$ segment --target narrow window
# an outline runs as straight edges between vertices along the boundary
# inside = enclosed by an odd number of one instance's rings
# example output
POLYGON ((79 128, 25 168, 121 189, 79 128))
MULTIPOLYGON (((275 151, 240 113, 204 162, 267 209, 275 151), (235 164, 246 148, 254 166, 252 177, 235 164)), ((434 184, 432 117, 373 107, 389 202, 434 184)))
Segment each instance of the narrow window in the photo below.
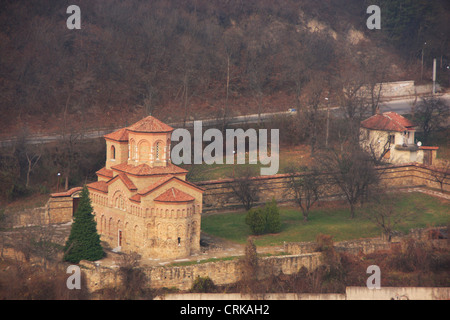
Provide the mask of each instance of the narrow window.
POLYGON ((182 238, 178 237, 178 246, 182 245, 181 244, 181 239, 182 238))
POLYGON ((390 135, 389 137, 389 141, 391 145, 395 145, 395 135, 390 135))
POLYGON ((115 151, 116 153, 115 147, 113 146, 111 146, 111 159, 114 160, 115 160, 116 156, 115 151))
POLYGON ((159 160, 160 156, 160 142, 157 142, 156 144, 156 148, 155 152, 156 156, 156 159, 159 160))

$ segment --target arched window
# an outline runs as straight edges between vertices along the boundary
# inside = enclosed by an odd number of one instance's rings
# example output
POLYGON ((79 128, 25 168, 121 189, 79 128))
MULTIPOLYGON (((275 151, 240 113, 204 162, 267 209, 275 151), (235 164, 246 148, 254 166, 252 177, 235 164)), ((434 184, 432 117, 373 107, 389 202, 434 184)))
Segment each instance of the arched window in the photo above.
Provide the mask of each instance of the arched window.
POLYGON ((167 139, 166 146, 166 160, 170 161, 171 141, 170 139, 167 139))
POLYGON ((129 157, 131 160, 135 160, 136 158, 136 145, 134 140, 133 139, 130 141, 129 150, 129 157))
POLYGON ((111 146, 111 159, 114 160, 116 159, 116 153, 115 146, 111 146))
POLYGON ((139 159, 141 161, 146 161, 150 160, 150 154, 151 150, 149 142, 145 140, 141 140, 138 145, 139 159))
POLYGON ((155 148, 155 156, 156 160, 159 160, 160 159, 161 149, 160 151, 161 147, 161 143, 159 142, 157 142, 155 148))

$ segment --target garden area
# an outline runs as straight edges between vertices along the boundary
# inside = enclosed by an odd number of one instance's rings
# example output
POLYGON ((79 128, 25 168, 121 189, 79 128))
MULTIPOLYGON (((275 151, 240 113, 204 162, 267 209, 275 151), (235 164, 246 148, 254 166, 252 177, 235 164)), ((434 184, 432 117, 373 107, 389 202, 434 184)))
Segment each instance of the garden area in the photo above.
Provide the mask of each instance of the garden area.
MULTIPOLYGON (((334 202, 321 202, 311 209, 308 221, 304 221, 301 211, 294 207, 279 207, 281 225, 280 232, 254 236, 254 243, 258 246, 272 246, 281 245, 285 242, 294 242, 315 241, 318 234, 326 234, 332 236, 334 241, 340 241, 376 237, 381 236, 382 230, 373 220, 372 213, 387 209, 380 203, 368 203, 357 209, 355 218, 351 219, 348 206, 345 202, 334 202)), ((400 221, 392 228, 406 235, 410 229, 441 226, 446 226, 450 221, 450 201, 440 199, 424 194, 416 192, 414 193, 399 193, 395 195, 396 202, 392 204, 393 218, 398 217, 400 221)), ((252 235, 250 227, 246 223, 247 211, 238 211, 234 212, 211 214, 202 217, 202 232, 217 237, 241 244, 245 244, 248 237, 252 235)))

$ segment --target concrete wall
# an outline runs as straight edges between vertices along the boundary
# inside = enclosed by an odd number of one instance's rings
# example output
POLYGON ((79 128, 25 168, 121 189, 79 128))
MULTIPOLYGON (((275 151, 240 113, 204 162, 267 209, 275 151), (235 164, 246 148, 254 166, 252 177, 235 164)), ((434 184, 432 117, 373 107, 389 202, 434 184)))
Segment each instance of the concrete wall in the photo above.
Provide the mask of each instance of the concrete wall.
MULTIPOLYGON (((392 98, 413 96, 416 94, 421 95, 426 94, 430 94, 432 91, 432 84, 419 85, 415 85, 414 81, 410 80, 411 81, 402 81, 388 82, 377 84, 375 88, 375 92, 377 93, 381 84, 381 98, 392 98)), ((370 93, 370 89, 366 87, 362 87, 362 92, 369 96, 370 93)), ((438 93, 441 89, 438 83, 436 87, 438 93)))
POLYGON ((446 287, 441 288, 421 287, 382 287, 379 289, 369 289, 366 287, 346 287, 346 299, 349 300, 450 300, 450 288, 446 287))
POLYGON ((185 294, 167 294, 163 296, 158 296, 153 300, 346 300, 346 294, 314 294, 292 293, 280 293, 258 294, 248 294, 232 293, 228 294, 224 293, 215 294, 211 293, 189 293, 185 294))
POLYGON ((275 293, 260 295, 236 294, 167 294, 163 296, 159 296, 154 300, 450 300, 450 288, 446 287, 439 288, 425 287, 386 287, 378 289, 369 289, 366 287, 346 287, 346 294, 295 294, 297 293, 279 294, 275 293))

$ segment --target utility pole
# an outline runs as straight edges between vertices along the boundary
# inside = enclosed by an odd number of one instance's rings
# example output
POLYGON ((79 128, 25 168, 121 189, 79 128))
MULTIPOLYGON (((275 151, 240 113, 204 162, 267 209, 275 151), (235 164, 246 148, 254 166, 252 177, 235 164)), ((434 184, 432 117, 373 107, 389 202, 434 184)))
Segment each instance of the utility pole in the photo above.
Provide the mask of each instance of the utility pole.
POLYGON ((422 52, 421 65, 421 80, 423 80, 423 76, 424 64, 424 47, 426 44, 426 42, 425 42, 422 48, 422 52))
POLYGON ((436 57, 433 61, 433 90, 432 94, 435 95, 436 93, 436 57))
POLYGON ((329 99, 327 98, 324 99, 327 100, 327 119, 326 132, 326 136, 325 147, 328 148, 328 144, 329 130, 329 110, 330 112, 329 103, 329 99))

